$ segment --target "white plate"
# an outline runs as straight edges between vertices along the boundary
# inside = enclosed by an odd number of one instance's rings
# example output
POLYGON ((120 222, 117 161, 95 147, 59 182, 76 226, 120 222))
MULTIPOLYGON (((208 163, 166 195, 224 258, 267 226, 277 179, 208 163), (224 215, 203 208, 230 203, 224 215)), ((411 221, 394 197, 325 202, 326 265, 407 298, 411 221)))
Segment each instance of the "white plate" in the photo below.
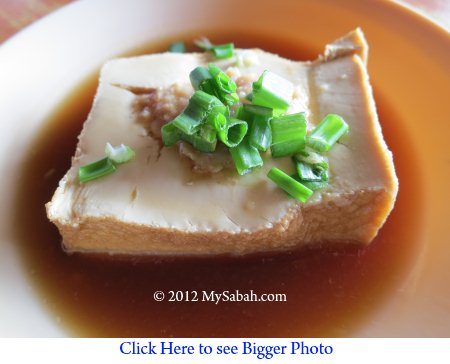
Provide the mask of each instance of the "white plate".
MULTIPOLYGON (((185 31, 232 28, 257 31, 268 27, 276 33, 299 39, 299 43, 318 50, 327 42, 359 25, 363 27, 371 45, 370 68, 372 79, 386 97, 396 106, 396 97, 400 100, 395 110, 405 127, 411 120, 411 135, 415 149, 420 148, 420 133, 434 124, 425 138, 434 138, 440 149, 448 137, 448 94, 449 39, 442 30, 398 6, 386 2, 334 1, 259 1, 257 8, 241 0, 209 1, 92 0, 75 2, 53 13, 24 30, 0 47, 0 169, 2 176, 0 195, 0 336, 55 337, 69 334, 59 323, 56 314, 47 310, 27 279, 28 272, 14 246, 11 216, 20 165, 31 141, 51 112, 80 81, 97 69, 107 59, 135 48, 152 40, 181 34, 185 31), (423 120, 427 107, 434 120, 423 120), (431 96, 434 85, 440 91, 431 96), (437 58, 430 61, 430 51, 437 58), (419 129, 419 115, 423 123, 419 129), (428 72, 428 80, 422 76, 428 72)), ((426 248, 403 282, 393 290, 392 297, 380 305, 366 325, 350 335, 357 336, 448 336, 450 332, 450 297, 448 285, 450 278, 450 234, 445 220, 433 218, 432 210, 449 217, 449 206, 443 206, 442 201, 448 202, 448 180, 442 180, 438 171, 429 170, 426 174, 435 185, 428 190, 423 212, 424 226, 417 230, 426 248), (434 191, 440 188, 443 192, 440 198, 434 191)), ((440 164, 448 176, 449 156, 440 164)))

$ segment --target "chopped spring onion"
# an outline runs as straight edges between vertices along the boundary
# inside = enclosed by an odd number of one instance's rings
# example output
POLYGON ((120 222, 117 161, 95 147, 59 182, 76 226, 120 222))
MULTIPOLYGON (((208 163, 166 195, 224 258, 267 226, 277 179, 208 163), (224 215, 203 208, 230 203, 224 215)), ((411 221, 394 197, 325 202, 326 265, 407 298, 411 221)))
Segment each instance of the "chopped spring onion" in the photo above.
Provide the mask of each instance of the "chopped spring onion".
POLYGON ((222 92, 218 89, 214 80, 212 79, 206 79, 200 84, 199 89, 204 92, 214 96, 216 97, 226 105, 231 106, 237 103, 239 100, 238 94, 234 92, 232 93, 228 93, 222 92))
POLYGON ((217 132, 215 128, 211 125, 209 124, 205 124, 203 125, 202 125, 199 131, 199 136, 204 140, 207 142, 212 144, 216 142, 217 136, 217 132))
MULTIPOLYGON (((272 157, 293 156, 297 173, 291 176, 275 167, 268 172, 268 177, 289 194, 301 202, 306 202, 315 190, 327 188, 329 178, 329 168, 328 159, 320 153, 328 151, 339 138, 348 130, 348 126, 340 116, 333 114, 327 115, 308 137, 305 113, 285 115, 293 96, 294 87, 291 82, 266 70, 253 85, 253 92, 246 97, 251 103, 245 103, 236 108, 230 107, 239 101, 235 82, 217 65, 211 63, 206 67, 197 67, 189 75, 192 86, 196 90, 185 110, 172 121, 162 127, 162 138, 165 146, 170 146, 181 140, 188 142, 198 151, 210 153, 215 151, 218 139, 228 147, 238 173, 243 175, 264 164, 259 151, 264 152, 271 146, 272 157)), ((230 45, 213 46, 206 38, 197 42, 198 47, 214 52, 214 48, 225 49, 230 45)), ((108 144, 106 150, 107 156, 113 156, 115 149, 127 153, 125 145, 115 148, 108 144)), ((117 163, 129 160, 130 156, 117 159, 117 163)), ((111 164, 115 168, 114 162, 108 159, 111 164)))
POLYGON ((225 110, 225 106, 215 97, 199 90, 195 92, 189 101, 189 103, 185 110, 173 120, 173 124, 184 133, 190 135, 194 134, 202 123, 213 109, 218 108, 225 110))
POLYGON ((326 181, 302 181, 297 174, 292 174, 291 177, 302 184, 308 188, 313 191, 326 188, 328 186, 328 182, 326 181))
POLYGON ((120 164, 125 163, 131 160, 135 155, 135 153, 130 147, 123 144, 117 147, 113 147, 110 143, 107 143, 105 149, 105 154, 110 160, 116 164, 120 164))
POLYGON ((273 157, 281 157, 295 154, 301 151, 305 147, 306 127, 306 121, 304 113, 298 113, 294 114, 286 115, 280 117, 271 119, 272 142, 271 149, 273 157))
POLYGON ((297 172, 301 182, 308 181, 323 181, 324 179, 328 180, 328 175, 326 170, 320 167, 316 167, 313 165, 308 164, 303 162, 295 161, 297 172))
POLYGON ((211 75, 214 79, 215 80, 218 87, 221 91, 228 93, 235 92, 236 90, 236 85, 232 79, 216 65, 212 63, 208 64, 208 69, 211 75))
POLYGON ((225 104, 231 106, 240 100, 236 92, 236 85, 232 79, 216 65, 212 63, 208 65, 208 69, 204 67, 196 67, 190 74, 190 80, 192 85, 195 90, 201 90, 220 99, 225 104))
POLYGON ((307 148, 294 156, 294 161, 296 164, 297 171, 301 182, 310 181, 319 181, 328 182, 328 172, 329 166, 327 157, 323 156, 318 153, 307 147, 307 148))
POLYGON ((235 113, 235 117, 241 120, 250 121, 253 119, 253 115, 248 112, 244 109, 244 105, 240 105, 237 109, 235 113))
POLYGON ((248 121, 252 121, 256 116, 260 116, 271 117, 272 115, 273 110, 272 109, 256 105, 248 104, 242 104, 237 108, 236 113, 236 117, 242 120, 248 121))
POLYGON ((210 41, 208 38, 203 36, 198 39, 194 40, 194 43, 197 47, 202 49, 203 50, 209 50, 214 46, 210 41))
POLYGON ((227 125, 227 119, 226 115, 220 112, 212 112, 208 117, 207 119, 208 123, 214 127, 217 132, 221 131, 225 129, 227 125))
POLYGON ((317 166, 320 166, 325 169, 328 169, 329 166, 327 157, 320 154, 313 150, 312 148, 306 147, 306 148, 294 156, 295 160, 317 166))
POLYGON ((176 53, 185 53, 186 49, 184 42, 173 42, 169 47, 169 52, 176 53))
POLYGON ((234 104, 240 100, 236 92, 236 85, 234 81, 224 72, 216 65, 212 63, 208 64, 208 69, 214 81, 215 89, 215 95, 226 105, 230 106, 234 104))
POLYGON ((237 93, 235 92, 231 92, 233 93, 227 93, 219 94, 219 99, 226 105, 231 106, 235 104, 239 101, 239 97, 237 93))
POLYGON ((218 131, 218 137, 226 146, 231 147, 236 147, 243 139, 247 132, 248 128, 248 124, 244 121, 238 119, 232 118, 228 118, 224 129, 218 131))
POLYGON ((284 172, 274 166, 267 174, 268 178, 274 182, 287 193, 301 202, 306 202, 310 197, 313 193, 313 191, 284 172))
POLYGON ((315 172, 316 173, 321 176, 323 182, 328 182, 329 180, 329 172, 328 168, 326 169, 324 169, 319 166, 315 166, 314 168, 315 172))
POLYGON ((81 183, 84 183, 94 179, 96 179, 114 172, 119 164, 125 163, 131 160, 135 155, 135 153, 130 147, 123 144, 117 147, 113 147, 110 143, 106 143, 105 150, 106 158, 104 158, 95 162, 79 167, 78 175, 81 183))
POLYGON ((216 45, 211 48, 211 50, 216 58, 221 59, 231 58, 233 56, 234 52, 234 44, 232 43, 227 43, 220 45, 216 45))
POLYGON ((192 145, 198 150, 204 152, 212 152, 215 150, 217 142, 217 135, 216 131, 212 126, 208 124, 204 124, 200 126, 198 130, 194 134, 190 135, 183 132, 174 125, 173 121, 164 125, 161 130, 163 143, 166 147, 170 147, 176 143, 180 140, 186 141, 192 145))
POLYGON ((215 129, 211 125, 207 124, 203 124, 195 134, 190 135, 183 133, 181 133, 180 139, 189 143, 196 149, 202 152, 210 153, 215 151, 217 143, 217 133, 215 129))
MULTIPOLYGON (((204 84, 205 80, 209 80, 213 79, 208 69, 204 67, 198 66, 200 67, 196 67, 190 74, 189 77, 194 90, 198 90, 201 89, 201 85, 204 84)), ((202 90, 208 93, 210 93, 204 90, 202 90)))
POLYGON ((171 122, 166 124, 162 127, 161 131, 163 143, 166 147, 169 147, 173 145, 181 139, 181 131, 174 125, 173 121, 171 122))
POLYGON ((206 51, 211 51, 214 55, 216 58, 221 59, 229 58, 233 56, 234 52, 234 44, 232 43, 228 43, 219 45, 215 45, 210 42, 206 37, 203 37, 199 39, 194 41, 194 44, 198 47, 206 51))
POLYGON ((253 168, 263 166, 263 161, 257 149, 249 144, 248 138, 244 138, 242 142, 237 146, 230 149, 230 153, 235 164, 235 166, 239 175, 243 175, 249 173, 253 168))
POLYGON ((216 102, 212 104, 212 108, 208 116, 213 113, 218 113, 228 116, 230 112, 229 113, 229 108, 222 103, 216 97, 216 102))
POLYGON ((333 114, 328 114, 316 127, 308 137, 307 140, 308 145, 317 151, 322 153, 330 150, 330 149, 336 142, 341 137, 348 131, 349 127, 347 123, 339 115, 333 114))
POLYGON ((116 167, 112 161, 107 157, 92 163, 81 166, 78 173, 80 182, 83 183, 99 178, 114 172, 116 169, 116 167))
POLYGON ((209 79, 205 79, 199 86, 199 88, 200 90, 205 92, 218 98, 219 98, 219 94, 216 88, 215 82, 212 77, 209 79))
POLYGON ((328 186, 328 182, 324 181, 303 181, 302 184, 308 188, 313 191, 326 188, 328 186))
POLYGON ((250 127, 249 136, 250 144, 255 147, 259 150, 265 152, 269 148, 272 138, 270 126, 270 119, 273 114, 273 109, 262 106, 250 104, 244 104, 241 113, 249 122, 250 127))
POLYGON ((253 92, 252 103, 256 105, 265 106, 274 109, 274 114, 279 115, 286 112, 291 102, 294 88, 293 84, 289 81, 267 70, 266 69, 257 81, 253 83, 253 92))
POLYGON ((251 91, 250 93, 245 96, 245 97, 248 101, 252 102, 253 98, 253 94, 251 91))
POLYGON ((243 104, 243 107, 245 111, 249 113, 254 115, 268 117, 272 117, 273 115, 273 109, 271 108, 266 107, 257 105, 249 104, 243 104))
POLYGON ((255 147, 259 150, 265 152, 269 147, 271 143, 272 139, 272 135, 270 127, 270 119, 264 116, 255 116, 252 121, 250 125, 249 138, 250 144, 255 147))
POLYGON ((186 134, 192 135, 197 131, 203 120, 207 115, 207 109, 203 109, 199 108, 197 109, 191 108, 191 110, 186 109, 185 111, 176 117, 173 121, 174 126, 186 134))

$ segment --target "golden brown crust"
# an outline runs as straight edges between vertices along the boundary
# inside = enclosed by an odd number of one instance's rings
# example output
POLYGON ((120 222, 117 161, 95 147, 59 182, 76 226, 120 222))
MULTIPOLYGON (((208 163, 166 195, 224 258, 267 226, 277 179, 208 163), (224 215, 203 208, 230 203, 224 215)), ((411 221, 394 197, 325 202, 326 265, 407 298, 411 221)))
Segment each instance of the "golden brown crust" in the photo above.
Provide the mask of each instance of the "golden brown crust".
POLYGON ((304 245, 326 241, 336 242, 347 241, 368 244, 376 234, 381 222, 386 218, 392 198, 386 190, 373 190, 343 195, 339 198, 312 205, 300 205, 285 221, 278 223, 269 229, 263 229, 253 232, 244 232, 235 234, 223 231, 213 232, 191 232, 130 223, 110 217, 86 217, 77 225, 65 224, 58 220, 54 221, 64 238, 64 246, 67 251, 109 252, 113 254, 132 254, 146 252, 152 255, 198 254, 202 255, 223 254, 243 254, 296 249, 304 245))

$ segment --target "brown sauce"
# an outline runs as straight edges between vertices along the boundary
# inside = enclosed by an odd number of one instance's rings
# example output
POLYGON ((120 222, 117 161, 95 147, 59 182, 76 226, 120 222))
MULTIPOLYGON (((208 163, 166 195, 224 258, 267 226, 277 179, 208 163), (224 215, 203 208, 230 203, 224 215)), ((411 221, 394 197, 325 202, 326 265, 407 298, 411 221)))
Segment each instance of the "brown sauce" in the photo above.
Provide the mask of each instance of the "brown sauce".
MULTIPOLYGON (((381 94, 375 94, 386 141, 394 154, 400 185, 400 189, 395 208, 374 242, 367 248, 351 246, 308 249, 294 252, 270 255, 235 258, 133 258, 129 260, 118 260, 73 254, 68 256, 61 248, 61 238, 56 228, 47 220, 44 204, 50 200, 59 180, 69 167, 80 130, 90 108, 97 83, 96 75, 85 82, 71 94, 43 127, 24 162, 14 215, 18 245, 25 269, 41 303, 47 307, 50 319, 57 320, 72 336, 131 337, 206 337, 352 336, 356 329, 369 321, 390 295, 404 280, 417 255, 419 245, 416 233, 421 221, 421 200, 409 196, 417 196, 418 176, 413 174, 414 157, 407 136, 399 131, 406 121, 398 120, 381 94), (237 302, 215 304, 211 302, 155 302, 152 295, 156 290, 209 291, 237 290, 244 292, 251 290, 258 293, 285 293, 288 302, 237 302)), ((290 40, 251 35, 229 34, 225 37, 212 38, 218 42, 233 40, 240 47, 259 47, 293 59, 313 59, 320 52, 290 40)), ((136 54, 164 50, 169 42, 165 42, 133 53, 136 54)))

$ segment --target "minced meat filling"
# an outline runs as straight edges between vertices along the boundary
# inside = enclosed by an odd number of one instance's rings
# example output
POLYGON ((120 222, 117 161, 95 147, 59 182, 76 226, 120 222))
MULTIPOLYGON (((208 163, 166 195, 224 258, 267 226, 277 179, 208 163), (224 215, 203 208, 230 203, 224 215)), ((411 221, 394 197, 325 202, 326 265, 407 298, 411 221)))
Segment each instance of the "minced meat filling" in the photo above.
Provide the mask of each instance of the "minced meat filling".
POLYGON ((183 111, 187 105, 192 92, 192 87, 184 87, 174 84, 168 88, 148 89, 139 93, 133 92, 137 95, 133 106, 138 123, 142 124, 153 138, 161 139, 161 127, 172 120, 183 111))
MULTIPOLYGON (((165 124, 171 121, 184 110, 193 91, 190 85, 183 86, 175 84, 167 88, 126 88, 130 91, 133 92, 136 96, 133 106, 137 122, 144 126, 150 136, 161 141, 161 127, 165 124)), ((179 152, 182 157, 187 158, 191 162, 193 171, 199 173, 217 173, 225 169, 234 168, 231 157, 224 146, 219 143, 216 152, 212 153, 203 153, 196 151, 190 144, 183 142, 178 142, 178 148, 179 152)), ((245 98, 252 90, 252 83, 256 78, 247 75, 241 76, 238 68, 230 67, 226 72, 236 83, 237 89, 241 102, 246 102, 245 98)))

